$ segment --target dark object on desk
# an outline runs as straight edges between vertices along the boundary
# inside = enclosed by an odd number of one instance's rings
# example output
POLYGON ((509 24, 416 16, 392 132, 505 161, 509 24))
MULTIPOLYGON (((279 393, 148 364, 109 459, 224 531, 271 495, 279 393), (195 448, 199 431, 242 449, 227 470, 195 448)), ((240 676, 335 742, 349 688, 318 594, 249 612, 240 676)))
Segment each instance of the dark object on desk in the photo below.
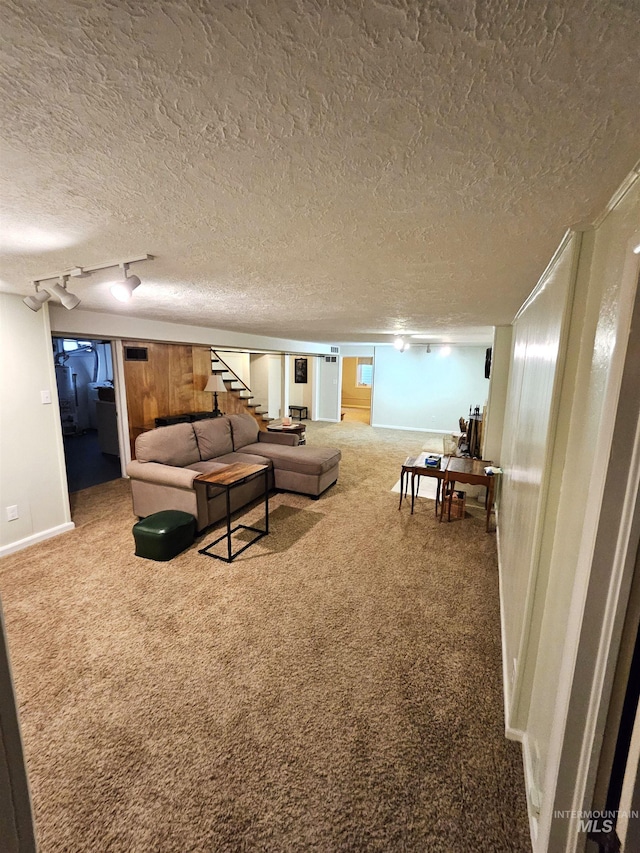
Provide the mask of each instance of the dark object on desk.
POLYGON ((135 555, 141 557, 157 561, 168 561, 186 549, 193 543, 196 529, 196 521, 193 515, 182 511, 174 510, 164 510, 153 514, 137 522, 133 527, 133 532, 135 543, 135 555))

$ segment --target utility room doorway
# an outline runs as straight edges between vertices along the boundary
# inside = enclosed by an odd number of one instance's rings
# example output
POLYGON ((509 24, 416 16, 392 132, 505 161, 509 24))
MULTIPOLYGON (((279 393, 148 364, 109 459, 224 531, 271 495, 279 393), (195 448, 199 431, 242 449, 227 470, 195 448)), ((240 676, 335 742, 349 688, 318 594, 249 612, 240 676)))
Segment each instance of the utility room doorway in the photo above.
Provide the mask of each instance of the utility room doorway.
POLYGON ((343 357, 342 364, 341 420, 371 424, 371 406, 373 375, 373 357, 343 357))
POLYGON ((53 337, 53 354, 64 447, 68 489, 71 493, 122 477, 118 431, 111 341, 53 337))

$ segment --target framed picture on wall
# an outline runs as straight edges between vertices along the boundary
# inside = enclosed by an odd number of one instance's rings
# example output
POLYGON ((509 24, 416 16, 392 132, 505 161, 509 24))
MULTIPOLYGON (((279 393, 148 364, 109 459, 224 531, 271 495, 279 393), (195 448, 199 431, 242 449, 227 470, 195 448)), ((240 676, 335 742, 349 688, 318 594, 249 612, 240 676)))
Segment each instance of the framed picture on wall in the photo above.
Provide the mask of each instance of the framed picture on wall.
POLYGON ((307 358, 296 358, 295 360, 294 379, 295 383, 307 384, 307 358))

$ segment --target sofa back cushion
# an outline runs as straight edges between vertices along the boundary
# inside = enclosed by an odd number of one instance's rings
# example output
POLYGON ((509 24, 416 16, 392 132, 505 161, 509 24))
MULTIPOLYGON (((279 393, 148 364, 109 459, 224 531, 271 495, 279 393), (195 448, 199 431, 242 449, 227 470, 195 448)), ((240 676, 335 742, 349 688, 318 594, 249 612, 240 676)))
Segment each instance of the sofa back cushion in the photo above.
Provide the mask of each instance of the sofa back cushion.
POLYGON ((233 449, 237 451, 246 445, 255 443, 258 439, 259 428, 255 419, 250 414, 234 414, 229 416, 229 420, 231 425, 233 440, 233 449))
POLYGON ((173 425, 154 429, 138 436, 135 443, 136 459, 141 462, 155 462, 179 467, 183 467, 201 461, 192 424, 187 422, 173 425))
POLYGON ((200 454, 200 459, 204 461, 233 452, 233 447, 230 423, 228 417, 223 417, 204 419, 193 423, 193 428, 195 433, 200 454))

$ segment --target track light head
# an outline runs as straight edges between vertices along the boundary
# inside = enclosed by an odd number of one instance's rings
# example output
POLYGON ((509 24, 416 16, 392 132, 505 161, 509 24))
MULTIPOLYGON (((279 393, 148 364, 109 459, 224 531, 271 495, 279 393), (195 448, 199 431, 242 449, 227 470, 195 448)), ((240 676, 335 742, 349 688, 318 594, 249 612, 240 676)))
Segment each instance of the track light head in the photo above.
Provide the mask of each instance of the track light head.
POLYGON ((410 348, 410 343, 404 339, 401 335, 395 338, 393 345, 400 352, 404 352, 410 348))
POLYGON ((51 298, 51 296, 46 290, 38 291, 37 289, 34 295, 25 297, 23 301, 32 311, 37 312, 41 309, 43 304, 51 298))
POLYGON ((141 280, 137 275, 127 275, 127 264, 123 265, 123 275, 122 280, 118 281, 111 285, 110 291, 114 298, 122 302, 128 302, 130 299, 134 290, 141 284, 141 280))
POLYGON ((57 283, 53 285, 47 286, 47 290, 52 294, 57 296, 64 307, 68 310, 74 309, 81 301, 76 295, 68 291, 66 287, 66 278, 62 276, 61 281, 63 283, 57 283))

